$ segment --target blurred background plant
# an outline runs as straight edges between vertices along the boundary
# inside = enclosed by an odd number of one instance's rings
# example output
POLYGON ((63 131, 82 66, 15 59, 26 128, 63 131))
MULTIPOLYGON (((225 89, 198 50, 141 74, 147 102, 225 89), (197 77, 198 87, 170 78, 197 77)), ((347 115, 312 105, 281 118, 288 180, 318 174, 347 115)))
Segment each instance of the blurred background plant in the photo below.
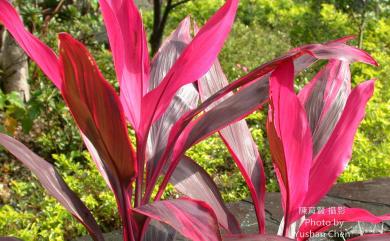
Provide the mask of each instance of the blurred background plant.
MULTIPOLYGON (((346 0, 312 0, 308 1, 294 0, 241 0, 236 22, 228 40, 219 57, 228 79, 232 81, 259 65, 301 44, 324 41, 352 34, 357 36, 353 43, 361 47, 374 56, 381 66, 377 68, 360 65, 353 65, 353 84, 359 83, 368 78, 377 77, 375 96, 369 103, 367 114, 356 136, 352 160, 338 181, 349 182, 390 176, 390 88, 390 5, 390 1, 346 0)), ((104 231, 118 229, 120 224, 116 213, 114 200, 85 151, 74 123, 58 92, 34 64, 30 62, 29 69, 30 100, 26 102, 15 92, 8 93, 0 92, 0 131, 14 135, 47 160, 53 162, 69 185, 82 199, 92 211, 104 231)), ((4 151, 0 151, 0 235, 14 235, 27 240, 70 240, 87 232, 53 199, 47 196, 33 176, 4 151)), ((52 47, 57 46, 57 32, 69 32, 87 45, 92 52, 105 77, 117 88, 110 52, 108 48, 97 1, 93 0, 15 0, 27 27, 52 47)), ((235 201, 247 198, 249 194, 245 184, 221 140, 215 135, 191 148, 187 153, 208 171, 219 186, 225 201, 235 201)), ((161 36, 167 36, 187 14, 191 15, 200 26, 222 4, 223 0, 189 0, 170 10, 161 36)), ((278 191, 272 168, 264 129, 265 125, 266 110, 260 110, 246 118, 266 166, 268 191, 278 191)), ((152 33, 154 23, 152 2, 139 0, 147 32, 152 33)), ((311 73, 304 73, 296 84, 297 89, 310 80, 311 73)), ((169 186, 166 197, 180 195, 169 186)), ((164 1, 159 10, 164 14, 168 1, 164 1)))

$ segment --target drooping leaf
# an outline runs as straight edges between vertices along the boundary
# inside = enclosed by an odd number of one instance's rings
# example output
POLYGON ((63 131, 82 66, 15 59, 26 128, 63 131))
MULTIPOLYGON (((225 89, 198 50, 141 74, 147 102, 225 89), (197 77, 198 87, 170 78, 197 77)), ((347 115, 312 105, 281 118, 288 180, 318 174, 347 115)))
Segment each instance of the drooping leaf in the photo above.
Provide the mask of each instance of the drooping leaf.
POLYGON ((329 190, 346 166, 351 157, 354 136, 360 123, 364 116, 367 102, 372 96, 374 88, 374 81, 367 81, 354 88, 349 96, 343 112, 328 141, 321 150, 314 158, 313 165, 310 172, 309 185, 309 191, 310 195, 307 196, 305 202, 305 206, 312 206, 318 202, 329 190), (325 169, 333 171, 324 172, 325 169))
POLYGON ((282 202, 284 209, 285 229, 298 218, 298 207, 301 207, 308 189, 308 180, 312 157, 312 140, 310 128, 304 109, 294 91, 293 83, 294 79, 294 69, 292 61, 288 61, 274 71, 270 78, 270 102, 267 126, 267 130, 271 153, 279 183, 281 188, 282 202))
POLYGON ((11 34, 19 45, 26 53, 29 57, 35 61, 42 70, 55 85, 59 90, 61 87, 61 74, 57 56, 49 47, 42 42, 36 37, 26 30, 20 17, 14 7, 10 4, 8 0, 0 0, 0 21, 11 34))
POLYGON ((140 14, 133 0, 118 1, 116 0, 99 0, 108 35, 109 41, 113 56, 117 77, 120 84, 120 99, 123 106, 126 117, 132 125, 137 133, 140 119, 141 103, 141 99, 148 89, 149 69, 149 56, 145 31, 140 14))
POLYGON ((221 240, 221 239, 215 215, 210 207, 206 203, 185 198, 170 200, 162 201, 158 201, 150 204, 144 205, 134 209, 134 212, 168 224, 174 228, 184 236, 192 240, 207 241, 221 240))
POLYGON ((178 191, 191 198, 203 201, 209 205, 213 210, 221 226, 232 233, 240 233, 240 226, 236 219, 226 206, 216 185, 212 179, 202 167, 197 164, 193 160, 188 157, 184 157, 179 163, 171 177, 170 181, 178 191))
POLYGON ((224 6, 219 9, 209 20, 199 32, 187 47, 171 69, 167 74, 159 86, 150 92, 145 96, 143 110, 143 119, 145 122, 143 129, 147 130, 151 124, 158 120, 168 107, 177 90, 184 85, 195 81, 207 72, 216 58, 232 26, 238 4, 238 0, 227 0, 224 6))
MULTIPOLYGON (((230 125, 221 130, 220 129, 220 134, 228 149, 241 172, 249 188, 255 208, 258 221, 259 229, 260 233, 264 233, 265 229, 265 213, 264 209, 265 195, 265 176, 262 161, 256 145, 255 144, 245 120, 242 120, 238 122, 230 125)), ((221 66, 217 60, 206 75, 201 78, 198 82, 200 96, 203 102, 204 101, 216 92, 229 84, 227 79, 223 72, 221 66)), ((214 105, 232 95, 234 94, 229 94, 214 104, 214 105)), ((212 108, 212 104, 208 109, 212 108)))
POLYGON ((304 45, 291 51, 293 52, 298 51, 302 51, 307 52, 313 56, 319 59, 336 59, 344 61, 351 63, 356 62, 360 62, 372 65, 377 66, 378 64, 369 54, 362 50, 351 46, 347 45, 341 41, 331 41, 325 44, 314 44, 304 45))
POLYGON ((366 210, 357 208, 343 208, 343 212, 336 211, 335 213, 332 208, 326 208, 323 213, 316 213, 308 217, 303 223, 300 227, 297 236, 297 241, 305 241, 309 238, 307 234, 310 233, 325 232, 334 225, 335 225, 336 221, 353 222, 368 222, 376 224, 389 219, 389 216, 376 216, 366 210))
POLYGON ((65 209, 66 209, 85 226, 94 240, 104 240, 101 230, 90 212, 87 208, 74 192, 70 189, 56 170, 53 165, 43 159, 30 150, 24 145, 13 138, 4 134, 0 133, 0 145, 2 145, 28 168, 38 179, 47 192, 61 203, 65 209))

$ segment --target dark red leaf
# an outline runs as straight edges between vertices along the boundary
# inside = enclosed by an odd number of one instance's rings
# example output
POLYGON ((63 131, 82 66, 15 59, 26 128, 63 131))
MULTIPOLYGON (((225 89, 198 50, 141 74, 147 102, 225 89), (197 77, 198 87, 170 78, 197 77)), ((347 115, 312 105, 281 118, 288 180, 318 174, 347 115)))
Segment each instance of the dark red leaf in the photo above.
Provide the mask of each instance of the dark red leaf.
POLYGON ((136 174, 136 168, 137 164, 134 159, 133 149, 129 140, 127 129, 121 104, 115 91, 103 77, 99 71, 93 59, 84 46, 69 35, 65 34, 60 34, 60 47, 61 61, 64 71, 64 77, 62 93, 72 113, 77 124, 84 135, 92 143, 103 162, 109 168, 108 172, 112 175, 114 175, 120 180, 123 185, 127 187, 136 174))
POLYGON ((21 143, 9 136, 0 133, 0 144, 6 148, 10 152, 28 168, 37 178, 50 195, 57 199, 63 206, 66 209, 86 227, 88 231, 94 240, 104 240, 102 234, 98 225, 90 212, 87 208, 74 192, 70 189, 56 170, 51 164, 34 153, 21 143))

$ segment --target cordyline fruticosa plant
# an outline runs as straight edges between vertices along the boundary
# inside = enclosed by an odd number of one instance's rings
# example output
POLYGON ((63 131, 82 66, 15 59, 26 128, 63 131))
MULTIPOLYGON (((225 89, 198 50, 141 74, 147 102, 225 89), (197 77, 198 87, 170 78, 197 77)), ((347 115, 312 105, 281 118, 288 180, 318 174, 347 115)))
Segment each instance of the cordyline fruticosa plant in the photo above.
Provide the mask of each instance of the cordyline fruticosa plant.
MULTIPOLYGON (((228 0, 200 30, 194 25, 195 36, 192 40, 190 18, 185 18, 165 42, 150 64, 144 28, 140 14, 132 0, 99 0, 106 26, 120 88, 119 96, 102 75, 85 46, 66 33, 59 34, 59 51, 58 55, 25 29, 19 16, 7 0, 0 0, 0 20, 19 44, 36 63, 60 91, 77 124, 85 144, 97 167, 115 196, 123 226, 123 239, 127 241, 146 240, 173 240, 177 231, 191 240, 288 240, 293 237, 307 241, 306 232, 325 232, 330 226, 301 222, 306 217, 298 211, 300 207, 315 206, 329 190, 350 159, 354 134, 364 114, 366 104, 373 92, 374 81, 367 81, 351 90, 349 65, 355 61, 376 65, 376 61, 363 51, 347 45, 348 37, 322 44, 306 45, 292 50, 285 55, 255 69, 245 76, 229 84, 216 58, 231 28, 239 0, 228 0), (247 183, 256 212, 259 234, 242 234, 238 222, 225 206, 215 184, 207 173, 191 159, 184 155, 186 150, 215 132, 219 132, 247 183), (264 209, 265 179, 262 161, 246 124, 242 119, 269 102, 267 128, 272 157, 281 190, 284 216, 278 236, 265 235, 265 213, 264 209), (329 61, 297 95, 294 90, 294 77, 319 59, 329 61), (187 197, 171 200, 159 201, 169 181, 187 197), (136 133, 136 150, 129 140, 127 122, 136 133)), ((84 225, 94 240, 104 240, 102 233, 88 209, 69 188, 52 165, 9 136, 0 133, 0 143, 28 167, 38 178, 47 191, 84 225)), ((389 218, 389 215, 377 217, 364 210, 351 208, 340 214, 327 213, 310 215, 311 220, 367 221, 376 223, 389 218)), ((385 240, 386 236, 361 237, 354 240, 385 240)))

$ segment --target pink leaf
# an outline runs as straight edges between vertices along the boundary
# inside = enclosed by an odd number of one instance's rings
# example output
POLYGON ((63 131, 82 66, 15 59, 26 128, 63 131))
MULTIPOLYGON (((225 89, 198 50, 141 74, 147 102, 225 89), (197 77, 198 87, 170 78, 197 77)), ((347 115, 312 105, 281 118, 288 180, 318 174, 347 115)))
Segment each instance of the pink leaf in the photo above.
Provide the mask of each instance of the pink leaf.
POLYGON ((240 233, 240 226, 235 218, 225 205, 218 189, 216 185, 212 179, 202 167, 197 164, 191 159, 187 157, 183 157, 180 161, 171 177, 170 181, 178 191, 187 196, 194 199, 206 202, 213 210, 216 215, 218 221, 222 227, 232 233, 240 233))
POLYGON ((53 165, 43 159, 37 155, 15 139, 0 133, 0 144, 3 146, 25 165, 38 179, 47 192, 63 205, 64 209, 65 208, 86 227, 88 231, 94 240, 104 240, 101 230, 90 212, 84 204, 68 186, 53 166, 53 165))
MULTIPOLYGON (((179 89, 167 110, 152 126, 149 134, 148 143, 148 157, 147 168, 148 166, 147 179, 148 183, 152 176, 160 175, 156 172, 156 168, 163 152, 165 150, 168 139, 169 133, 173 124, 187 111, 196 107, 198 103, 199 95, 193 84, 187 84, 179 89)), ((152 89, 158 86, 166 74, 191 40, 190 31, 190 18, 188 17, 180 23, 178 27, 164 43, 152 61, 152 65, 150 83, 150 88, 152 89)))
MULTIPOLYGON (((156 196, 157 200, 162 194, 164 187, 168 182, 169 178, 181 156, 188 148, 215 132, 235 121, 239 120, 262 106, 268 100, 268 79, 271 72, 291 57, 294 61, 295 75, 315 62, 316 59, 313 54, 322 58, 331 57, 338 59, 344 57, 339 54, 340 50, 336 48, 330 48, 326 44, 318 45, 307 45, 291 51, 287 54, 272 61, 262 65, 243 77, 231 83, 210 97, 195 109, 185 114, 173 127, 168 140, 168 144, 171 148, 166 149, 161 160, 162 164, 166 162, 173 148, 174 156, 160 189, 156 196), (202 112, 217 101, 239 87, 243 87, 237 93, 223 101, 207 112, 202 112), (196 116, 196 120, 191 120, 196 116)), ((366 55, 358 51, 345 51, 349 59, 358 59, 360 55, 366 55)), ((375 62, 370 56, 366 56, 371 62, 375 62)), ((339 48, 349 48, 345 45, 339 48)))
POLYGON ((184 85, 195 81, 206 73, 216 58, 232 26, 238 4, 238 0, 227 0, 226 4, 216 12, 214 16, 208 21, 185 50, 178 60, 165 77, 159 86, 145 96, 143 108, 143 120, 145 123, 143 129, 146 131, 151 123, 154 123, 165 112, 177 90, 184 85))
POLYGON ((147 93, 149 77, 149 55, 147 45, 147 41, 141 17, 133 0, 99 0, 99 1, 106 26, 111 48, 112 50, 117 77, 120 84, 120 98, 127 118, 137 133, 140 119, 141 103, 142 96, 147 93))
POLYGON ((351 157, 354 136, 360 123, 364 116, 367 102, 373 94, 374 86, 374 81, 368 81, 355 87, 348 98, 346 105, 339 121, 329 139, 319 153, 315 156, 310 173, 309 186, 309 194, 305 201, 305 206, 312 206, 318 202, 329 190, 338 177, 345 168, 351 157))
MULTIPOLYGON (((258 220, 259 230, 261 234, 265 231, 265 214, 264 210, 265 192, 265 176, 262 161, 256 145, 255 144, 245 120, 240 121, 230 125, 221 130, 220 129, 220 134, 233 158, 240 170, 249 188, 254 204, 258 220)), ((207 74, 198 80, 198 84, 202 101, 204 101, 216 92, 229 84, 217 59, 207 74)), ((226 96, 209 107, 210 108, 233 94, 232 93, 226 95, 226 96)))
POLYGON ((203 202, 185 198, 180 199, 170 200, 164 201, 160 201, 145 205, 134 209, 134 212, 166 223, 170 225, 186 237, 193 240, 206 241, 212 241, 221 240, 221 239, 215 215, 209 206, 203 202))
POLYGON ((37 64, 47 76, 55 85, 59 90, 61 87, 61 76, 59 66, 58 59, 54 52, 46 45, 42 42, 36 37, 26 30, 20 17, 16 11, 10 3, 6 0, 0 0, 0 20, 15 39, 20 46, 27 54, 30 58, 34 60, 37 64))
POLYGON ((375 224, 388 219, 386 216, 382 217, 378 217, 372 214, 366 210, 357 208, 347 208, 343 209, 343 212, 333 212, 331 208, 329 208, 324 210, 324 214, 317 213, 310 216, 306 219, 300 227, 297 236, 297 241, 304 241, 308 239, 309 233, 324 232, 336 224, 336 221, 355 222, 370 222, 375 224))
POLYGON ((267 125, 267 132, 272 156, 281 190, 285 215, 285 229, 299 217, 298 212, 298 207, 302 206, 308 187, 309 169, 310 171, 312 156, 312 139, 310 129, 304 109, 295 93, 293 88, 294 70, 292 61, 287 61, 275 70, 270 77, 270 106, 267 125))

